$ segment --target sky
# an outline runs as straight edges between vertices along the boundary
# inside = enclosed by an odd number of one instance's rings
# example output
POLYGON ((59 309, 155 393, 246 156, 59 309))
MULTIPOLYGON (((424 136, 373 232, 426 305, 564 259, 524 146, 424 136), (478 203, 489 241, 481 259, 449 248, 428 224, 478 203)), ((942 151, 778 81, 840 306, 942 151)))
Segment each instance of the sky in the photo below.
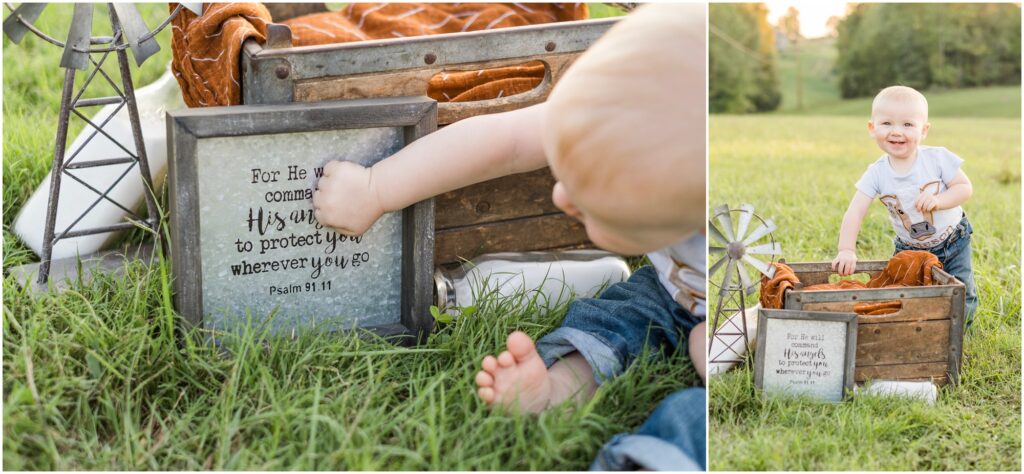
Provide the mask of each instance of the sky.
POLYGON ((791 0, 768 0, 764 2, 769 10, 768 20, 773 25, 777 25, 779 19, 790 6, 795 6, 800 13, 798 17, 802 36, 809 38, 825 36, 828 31, 826 25, 828 18, 832 16, 844 16, 848 3, 835 1, 791 0))

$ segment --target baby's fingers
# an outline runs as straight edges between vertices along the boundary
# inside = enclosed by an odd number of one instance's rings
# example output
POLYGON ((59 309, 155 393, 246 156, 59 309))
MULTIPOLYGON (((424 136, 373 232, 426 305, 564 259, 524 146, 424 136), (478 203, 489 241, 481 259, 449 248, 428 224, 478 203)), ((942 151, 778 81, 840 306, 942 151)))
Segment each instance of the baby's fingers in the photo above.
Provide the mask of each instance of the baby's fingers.
POLYGON ((330 176, 333 172, 335 168, 340 162, 335 160, 331 160, 324 164, 321 174, 320 178, 321 180, 330 176))
POLYGON ((841 257, 836 257, 832 263, 832 269, 841 276, 845 274, 847 262, 841 257))
POLYGON ((924 212, 925 210, 925 204, 928 200, 928 196, 923 195, 919 195, 917 199, 913 200, 913 206, 916 210, 924 212))

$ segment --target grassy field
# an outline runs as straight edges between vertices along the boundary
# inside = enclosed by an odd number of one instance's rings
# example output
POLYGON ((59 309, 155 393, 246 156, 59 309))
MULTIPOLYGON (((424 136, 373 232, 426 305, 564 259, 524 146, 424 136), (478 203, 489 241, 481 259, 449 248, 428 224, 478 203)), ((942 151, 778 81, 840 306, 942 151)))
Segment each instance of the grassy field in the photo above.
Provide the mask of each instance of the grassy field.
MULTIPOLYGON (((986 88, 924 91, 929 101, 929 113, 931 118, 937 119, 953 117, 966 118, 966 117, 1015 119, 1020 117, 1021 89, 1015 86, 994 86, 986 88)), ((862 98, 850 100, 840 100, 822 103, 812 108, 802 111, 803 115, 832 116, 864 116, 865 124, 873 98, 862 98)))
MULTIPOLYGON (((500 350, 508 333, 519 328, 536 337, 558 325, 565 308, 517 307, 514 301, 484 301, 474 316, 441 325, 423 346, 402 349, 381 341, 345 336, 300 335, 297 340, 277 340, 265 345, 258 327, 230 342, 231 356, 194 342, 196 333, 186 330, 170 305, 169 263, 163 260, 151 268, 133 264, 122 277, 104 277, 61 294, 29 295, 9 276, 3 281, 3 465, 4 469, 175 470, 221 469, 332 470, 585 470, 598 449, 613 433, 635 430, 662 398, 679 388, 699 383, 683 352, 639 361, 624 376, 605 385, 594 400, 577 410, 560 406, 540 416, 510 416, 493 413, 476 399, 473 378, 482 355, 500 350)), ((3 262, 5 269, 37 258, 9 232, 16 213, 49 170, 61 79, 58 49, 30 37, 17 47, 4 38, 3 221, 3 262)), ((158 37, 165 49, 135 73, 140 86, 160 76, 169 60, 167 32, 158 37)), ((70 7, 52 4, 43 15, 42 27, 51 33, 66 23, 70 7)), ((144 9, 151 26, 164 8, 155 4, 144 9)), ((83 127, 73 121, 71 137, 83 127)))
MULTIPOLYGON (((1020 197, 1021 121, 1010 114, 1019 111, 1019 90, 1004 90, 1009 98, 988 117, 972 118, 938 112, 972 97, 987 102, 991 89, 928 96, 933 105, 932 127, 925 144, 946 146, 966 160, 963 168, 974 184, 974 195, 964 206, 974 226, 973 251, 975 273, 980 293, 980 306, 972 329, 965 339, 961 385, 942 389, 934 407, 911 401, 861 397, 837 405, 785 400, 763 400, 755 394, 751 371, 741 368, 709 381, 709 469, 720 470, 1019 470, 1021 466, 1020 197)), ((783 257, 792 262, 830 261, 834 256, 841 218, 855 190, 853 183, 880 152, 866 133, 868 106, 863 100, 841 105, 842 110, 857 111, 847 116, 712 116, 710 122, 710 168, 709 205, 753 203, 762 217, 774 219, 780 228, 773 234, 782 243, 783 257)), ((858 257, 863 260, 887 259, 892 253, 892 230, 882 205, 873 203, 858 240, 858 257)))
MULTIPOLYGON (((872 97, 844 101, 840 95, 834 65, 837 55, 833 38, 819 38, 802 41, 797 49, 790 47, 778 53, 777 59, 778 73, 783 100, 776 113, 791 115, 848 115, 863 116, 870 107, 872 97), (797 65, 798 59, 802 67, 803 108, 798 108, 796 96, 797 82, 797 65)), ((987 117, 1020 118, 1021 88, 1014 86, 994 86, 979 89, 933 90, 927 91, 931 115, 938 117, 987 117)))
POLYGON ((792 45, 777 54, 777 68, 780 86, 783 97, 778 113, 800 113, 815 109, 825 104, 830 104, 840 101, 836 77, 832 68, 837 55, 833 39, 829 38, 809 39, 802 39, 795 49, 792 45), (797 68, 798 60, 801 71, 801 86, 803 94, 803 108, 798 108, 796 96, 797 84, 797 68))

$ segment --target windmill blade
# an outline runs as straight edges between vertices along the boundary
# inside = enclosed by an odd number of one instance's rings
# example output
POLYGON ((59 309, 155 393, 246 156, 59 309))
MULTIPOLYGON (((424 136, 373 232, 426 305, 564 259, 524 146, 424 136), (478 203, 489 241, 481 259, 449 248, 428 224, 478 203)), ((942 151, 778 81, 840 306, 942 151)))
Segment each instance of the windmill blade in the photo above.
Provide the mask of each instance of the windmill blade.
POLYGON ((725 236, 730 241, 737 240, 736 236, 733 231, 730 212, 729 211, 728 205, 722 205, 715 208, 714 210, 717 220, 721 226, 721 230, 725 236))
POLYGON ((142 18, 134 4, 113 2, 111 4, 120 25, 138 66, 141 66, 145 60, 160 50, 160 47, 156 40, 152 37, 140 43, 139 41, 141 37, 149 33, 149 29, 142 18))
POLYGON ((76 3, 74 7, 74 11, 71 25, 60 64, 61 67, 83 70, 87 69, 89 65, 89 53, 76 51, 72 48, 77 48, 81 50, 88 50, 90 45, 93 11, 93 3, 76 3))
POLYGON ((754 206, 750 204, 744 204, 739 207, 740 212, 736 234, 737 240, 741 240, 745 234, 746 231, 753 216, 754 206))
POLYGON ((709 276, 713 275, 722 265, 724 263, 729 260, 728 256, 723 256, 711 266, 708 272, 709 276))
POLYGON ((3 32, 13 43, 18 44, 24 36, 30 30, 22 21, 29 23, 33 24, 43 10, 48 5, 45 3, 22 3, 6 18, 3 24, 3 32), (19 16, 23 20, 19 22, 19 16))
POLYGON ((742 288, 745 294, 749 294, 749 290, 754 286, 751 283, 749 274, 746 269, 742 262, 743 261, 737 261, 737 270, 742 288))
POLYGON ((776 223, 769 219, 764 221, 764 223, 752 232, 747 238, 743 240, 743 244, 747 245, 760 239, 761 238, 777 229, 776 223))
POLYGON ((752 266, 756 269, 763 275, 771 279, 774 276, 775 270, 774 266, 770 266, 770 265, 754 258, 749 255, 743 255, 742 260, 746 262, 752 266))
POLYGON ((713 246, 709 246, 708 251, 708 252, 712 254, 725 252, 727 249, 724 247, 713 246))
POLYGON ((731 285, 731 280, 734 268, 736 265, 736 260, 728 259, 728 262, 720 288, 719 293, 721 297, 727 294, 731 285))
POLYGON ((712 238, 724 244, 728 245, 731 242, 727 239, 722 234, 717 228, 711 220, 708 220, 708 229, 710 234, 712 238))
POLYGON ((772 255, 780 255, 782 252, 781 245, 777 242, 772 242, 763 244, 747 248, 745 252, 749 254, 772 255))

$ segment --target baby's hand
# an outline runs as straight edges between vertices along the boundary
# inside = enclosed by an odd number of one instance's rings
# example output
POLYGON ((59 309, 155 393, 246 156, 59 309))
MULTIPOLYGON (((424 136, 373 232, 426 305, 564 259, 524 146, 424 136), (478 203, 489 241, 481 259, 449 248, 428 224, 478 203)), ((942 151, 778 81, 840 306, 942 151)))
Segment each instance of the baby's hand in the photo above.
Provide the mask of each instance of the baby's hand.
POLYGON ((832 260, 832 270, 837 272, 842 276, 847 276, 853 274, 856 268, 857 257, 853 250, 840 250, 837 256, 832 260))
POLYGON ((915 208, 920 212, 929 212, 935 210, 938 206, 939 202, 938 201, 937 195, 926 192, 921 192, 915 200, 915 208))
POLYGON ((384 211, 371 184, 372 170, 351 162, 339 161, 331 161, 324 166, 323 175, 319 180, 313 198, 314 215, 321 224, 334 229, 340 233, 348 235, 361 235, 367 230, 383 215, 384 211))

